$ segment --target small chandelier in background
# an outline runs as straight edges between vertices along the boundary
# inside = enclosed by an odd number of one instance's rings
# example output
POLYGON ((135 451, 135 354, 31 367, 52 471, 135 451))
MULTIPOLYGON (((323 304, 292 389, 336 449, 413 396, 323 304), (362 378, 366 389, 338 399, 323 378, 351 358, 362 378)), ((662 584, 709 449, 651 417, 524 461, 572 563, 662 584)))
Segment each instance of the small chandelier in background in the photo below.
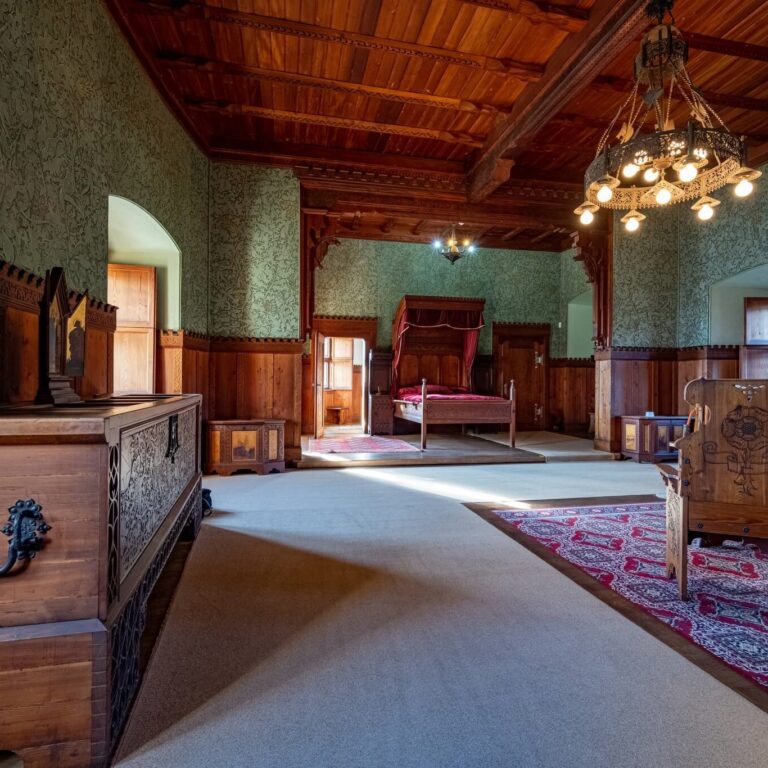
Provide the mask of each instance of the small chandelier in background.
POLYGON ((733 185, 736 197, 746 197, 753 191, 753 182, 762 172, 746 167, 746 147, 743 138, 730 133, 724 123, 694 85, 686 69, 688 46, 675 26, 671 11, 675 0, 650 0, 645 13, 658 24, 645 35, 635 62, 634 87, 601 138, 593 161, 585 172, 585 200, 575 211, 584 226, 593 222, 595 212, 602 208, 628 211, 621 219, 628 231, 635 232, 646 217, 640 210, 694 200, 691 208, 702 222, 711 219, 719 202, 711 194, 727 184, 733 185), (686 128, 677 129, 670 118, 674 98, 685 100, 691 113, 686 128), (607 142, 619 121, 618 144, 612 147, 607 142), (653 133, 640 133, 650 116, 655 122, 653 133), (663 23, 668 13, 672 23, 663 23))
MULTIPOLYGON (((468 237, 459 242, 456 233, 456 225, 452 225, 449 237, 445 240, 437 239, 433 242, 434 249, 453 264, 463 256, 475 252, 475 246, 468 237)), ((463 222, 459 222, 458 226, 463 226, 463 222)))

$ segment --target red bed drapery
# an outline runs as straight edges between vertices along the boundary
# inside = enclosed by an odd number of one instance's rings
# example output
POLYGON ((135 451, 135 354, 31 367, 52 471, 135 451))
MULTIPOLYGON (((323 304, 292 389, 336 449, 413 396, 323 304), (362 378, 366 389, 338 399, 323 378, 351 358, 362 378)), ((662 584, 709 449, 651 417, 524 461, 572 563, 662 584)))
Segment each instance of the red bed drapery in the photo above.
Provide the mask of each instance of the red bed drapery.
POLYGON ((412 328, 422 328, 426 329, 445 328, 463 332, 463 357, 465 385, 470 386, 472 368, 477 351, 479 332, 484 326, 483 299, 466 299, 443 297, 419 297, 405 296, 399 304, 393 325, 392 395, 396 397, 399 386, 398 372, 407 333, 412 328))

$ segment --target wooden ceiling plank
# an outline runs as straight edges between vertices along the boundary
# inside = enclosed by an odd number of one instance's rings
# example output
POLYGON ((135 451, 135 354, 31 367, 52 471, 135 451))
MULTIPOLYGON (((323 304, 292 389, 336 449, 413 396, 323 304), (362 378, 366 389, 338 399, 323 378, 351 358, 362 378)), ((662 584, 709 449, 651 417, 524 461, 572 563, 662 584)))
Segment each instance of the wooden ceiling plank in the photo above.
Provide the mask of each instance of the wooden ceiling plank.
POLYGON ((541 65, 507 58, 501 59, 473 53, 469 53, 345 30, 339 30, 302 22, 206 5, 189 4, 176 7, 154 0, 126 0, 135 12, 162 13, 171 14, 180 21, 202 21, 231 24, 254 30, 282 35, 296 36, 320 42, 351 46, 398 55, 421 58, 434 62, 442 62, 475 69, 499 72, 531 82, 536 81, 541 77, 543 70, 541 65))
POLYGON ((159 63, 171 69, 189 69, 198 70, 216 75, 238 76, 300 87, 305 86, 330 91, 341 94, 361 95, 391 101, 453 111, 476 112, 482 114, 505 114, 502 110, 490 104, 478 103, 464 99, 428 94, 415 91, 407 91, 297 73, 236 63, 220 59, 215 59, 165 49, 157 51, 154 56, 159 63))
POLYGON ((262 119, 309 125, 405 136, 477 147, 483 146, 480 137, 452 131, 360 120, 350 118, 275 109, 247 104, 235 104, 214 100, 203 100, 187 97, 182 100, 188 109, 218 113, 251 115, 262 119))
POLYGON ((460 0, 460 2, 483 8, 521 15, 533 24, 548 24, 555 28, 569 32, 578 32, 584 27, 589 17, 589 12, 580 8, 535 0, 460 0))
POLYGON ((482 200, 504 181, 503 174, 498 173, 501 161, 509 159, 509 154, 520 149, 525 140, 536 134, 561 108, 564 103, 590 84, 604 66, 623 50, 649 23, 644 14, 645 0, 598 0, 592 9, 589 22, 580 32, 566 39, 547 63, 544 75, 538 83, 526 86, 507 117, 499 121, 489 137, 469 173, 470 200, 482 200))

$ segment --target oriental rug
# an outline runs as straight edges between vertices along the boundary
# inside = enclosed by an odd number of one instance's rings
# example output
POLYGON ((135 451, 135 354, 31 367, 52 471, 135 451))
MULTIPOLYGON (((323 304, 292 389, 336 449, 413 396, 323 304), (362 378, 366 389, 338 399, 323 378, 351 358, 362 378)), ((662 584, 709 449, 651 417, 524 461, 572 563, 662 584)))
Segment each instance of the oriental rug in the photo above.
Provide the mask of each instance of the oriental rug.
POLYGON ((309 438, 308 451, 312 453, 388 453, 412 451, 419 452, 418 448, 402 440, 377 436, 349 436, 351 437, 315 438, 309 438))
MULTIPOLYGON (((722 680, 764 707, 768 692, 768 556, 753 546, 693 548, 689 550, 689 601, 678 599, 676 580, 666 578, 665 549, 665 508, 663 502, 594 506, 568 506, 531 509, 495 508, 491 505, 468 505, 472 509, 603 599, 609 590, 620 597, 608 602, 636 621, 632 608, 639 610, 658 621, 637 621, 656 635, 652 624, 659 622, 716 658, 756 685, 759 690, 754 696, 741 690, 742 684, 733 685, 733 679, 722 680), (574 577, 574 568, 581 572, 581 578, 574 577)), ((714 674, 711 665, 689 653, 677 643, 668 643, 714 674)))

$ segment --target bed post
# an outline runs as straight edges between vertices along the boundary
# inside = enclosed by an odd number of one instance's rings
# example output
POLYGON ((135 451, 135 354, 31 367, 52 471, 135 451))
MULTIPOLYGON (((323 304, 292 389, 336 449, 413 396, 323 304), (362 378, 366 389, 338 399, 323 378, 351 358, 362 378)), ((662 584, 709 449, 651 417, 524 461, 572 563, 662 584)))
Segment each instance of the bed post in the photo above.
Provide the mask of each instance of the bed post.
POLYGON ((422 407, 421 422, 420 426, 421 430, 421 449, 422 451, 426 449, 427 435, 427 379, 422 377, 421 405, 422 407))
POLYGON ((509 398, 511 403, 510 412, 509 439, 509 448, 515 448, 516 431, 516 402, 515 381, 510 379, 509 386, 509 398))

